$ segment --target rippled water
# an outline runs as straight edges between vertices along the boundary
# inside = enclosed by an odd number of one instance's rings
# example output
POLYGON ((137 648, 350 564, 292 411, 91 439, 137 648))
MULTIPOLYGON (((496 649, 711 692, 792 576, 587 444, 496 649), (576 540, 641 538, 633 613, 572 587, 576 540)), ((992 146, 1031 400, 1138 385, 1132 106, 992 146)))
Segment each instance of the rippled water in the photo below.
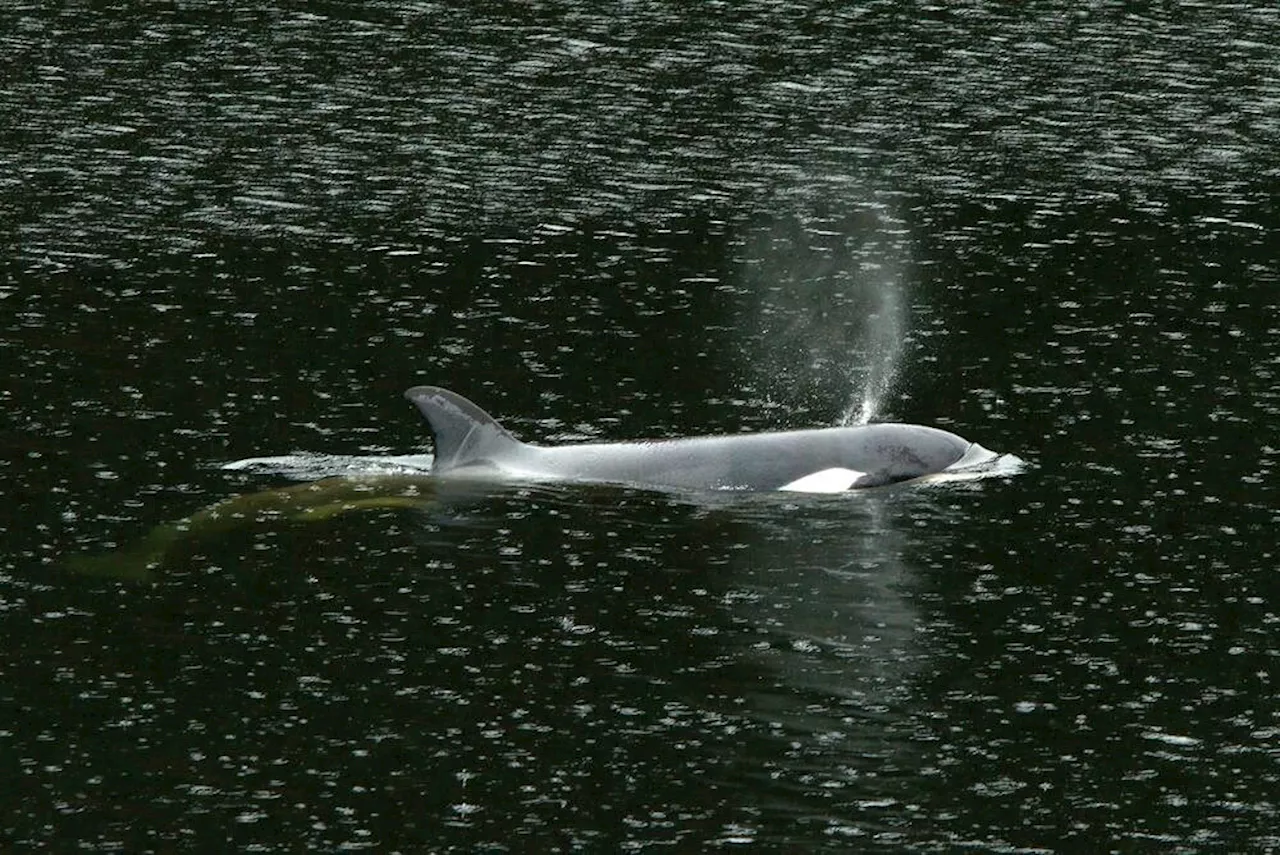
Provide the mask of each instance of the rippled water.
POLYGON ((0 93, 0 357, 8 368, 0 461, 8 513, 0 518, 0 738, 6 763, 0 837, 12 844, 162 852, 188 848, 580 851, 754 844, 759 850, 1256 851, 1277 846, 1276 497, 1280 281, 1277 271, 1278 9, 1265 3, 1182 4, 1142 15, 1121 4, 951 5, 512 5, 485 12, 429 4, 333 3, 296 11, 180 6, 148 12, 12 5, 0 17, 8 74, 0 93), (425 429, 399 394, 417 382, 439 383, 481 401, 523 439, 552 442, 810 427, 856 417, 869 387, 877 417, 938 425, 1033 464, 1017 478, 829 497, 764 496, 712 502, 612 488, 511 488, 479 497, 384 491, 360 513, 300 512, 299 492, 234 499, 292 484, 275 474, 220 469, 229 460, 286 455, 397 455, 427 452, 425 429), (164 563, 146 575, 71 573, 72 556, 127 550, 163 531, 164 563))

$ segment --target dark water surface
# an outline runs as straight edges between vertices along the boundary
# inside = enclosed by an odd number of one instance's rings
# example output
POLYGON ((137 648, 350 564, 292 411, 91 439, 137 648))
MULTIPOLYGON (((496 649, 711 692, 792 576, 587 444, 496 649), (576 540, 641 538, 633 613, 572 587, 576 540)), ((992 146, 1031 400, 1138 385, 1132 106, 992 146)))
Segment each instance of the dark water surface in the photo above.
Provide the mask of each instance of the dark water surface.
POLYGON ((600 851, 742 847, 764 851, 1265 851, 1280 846, 1280 590, 1275 582, 1280 350, 1280 12, 1273 3, 1182 3, 1140 15, 1117 3, 957 4, 509 4, 478 13, 457 5, 327 2, 298 11, 176 3, 150 12, 11 4, 0 15, 0 358, 4 364, 0 531, 0 842, 15 849, 175 850, 600 851), (425 429, 399 393, 425 381, 472 396, 526 440, 617 439, 831 425, 897 368, 876 416, 943 426, 1035 464, 1021 477, 940 488, 720 501, 619 489, 508 488, 462 506, 372 510, 303 523, 265 517, 184 541, 150 582, 69 573, 69 556, 103 552, 230 496, 282 485, 281 479, 219 470, 222 461, 296 451, 375 455, 425 449, 425 429))

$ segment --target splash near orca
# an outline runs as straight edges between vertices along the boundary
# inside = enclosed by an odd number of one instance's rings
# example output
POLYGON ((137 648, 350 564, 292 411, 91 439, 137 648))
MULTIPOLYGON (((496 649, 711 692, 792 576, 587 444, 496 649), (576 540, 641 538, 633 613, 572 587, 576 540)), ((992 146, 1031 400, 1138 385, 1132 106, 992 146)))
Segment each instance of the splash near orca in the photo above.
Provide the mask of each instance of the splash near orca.
POLYGON ((505 478, 546 481, 615 483, 663 489, 821 492, 826 493, 880 486, 936 476, 959 475, 986 469, 1001 456, 947 431, 918 425, 885 423, 765 433, 640 441, 540 446, 519 441, 476 404, 453 392, 435 386, 417 386, 404 393, 426 418, 435 439, 434 475, 441 477, 505 478))

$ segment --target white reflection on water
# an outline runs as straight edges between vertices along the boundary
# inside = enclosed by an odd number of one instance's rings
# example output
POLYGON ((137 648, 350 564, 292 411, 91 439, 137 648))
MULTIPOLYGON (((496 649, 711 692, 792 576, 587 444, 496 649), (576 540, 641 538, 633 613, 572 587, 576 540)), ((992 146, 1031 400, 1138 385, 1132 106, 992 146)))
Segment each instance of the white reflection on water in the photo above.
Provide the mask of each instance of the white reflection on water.
POLYGON ((433 458, 431 454, 378 456, 340 455, 306 452, 295 452, 287 455, 249 458, 221 464, 222 469, 260 475, 273 475, 300 481, 318 480, 331 477, 424 474, 431 471, 433 458))

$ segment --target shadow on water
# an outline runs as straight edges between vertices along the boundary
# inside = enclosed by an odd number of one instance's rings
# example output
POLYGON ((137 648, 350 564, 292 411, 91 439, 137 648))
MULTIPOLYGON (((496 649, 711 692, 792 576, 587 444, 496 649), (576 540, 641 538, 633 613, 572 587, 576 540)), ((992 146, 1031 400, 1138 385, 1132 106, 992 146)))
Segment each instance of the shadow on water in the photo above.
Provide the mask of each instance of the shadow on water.
POLYGON ((430 680, 435 687, 467 684, 465 693, 436 692, 424 713, 449 739, 431 751, 443 779, 459 782, 436 793, 438 816, 482 838, 499 833, 513 810, 530 829, 557 825, 571 841, 619 842, 613 830, 621 819, 632 843, 786 841, 776 830, 800 821, 827 835, 887 833, 907 822, 903 775, 923 764, 901 707, 924 654, 915 644, 917 618, 905 594, 913 583, 908 544, 894 533, 893 517, 920 496, 758 497, 714 505, 616 489, 538 490, 499 500, 464 527, 422 523, 416 534, 418 560, 451 575, 431 579, 430 613, 447 628, 450 641, 422 651, 447 669, 430 680))
POLYGON ((418 529, 418 556, 449 568, 452 598, 431 597, 434 615, 448 603, 449 671, 471 675, 466 695, 438 695, 430 705, 432 721, 448 720, 449 743, 431 754, 462 783, 439 795, 439 813, 483 838, 499 831, 505 819, 488 830, 488 808, 506 804, 530 829, 554 823, 572 840, 619 842, 608 829, 621 819, 631 843, 750 842, 785 844, 801 822, 805 837, 904 839, 909 825, 928 823, 911 797, 913 781, 928 761, 907 710, 915 675, 929 664, 927 649, 918 644, 912 539, 899 530, 914 511, 946 515, 927 488, 831 497, 753 496, 715 505, 617 489, 557 490, 538 489, 493 504, 486 526, 418 529), (476 808, 461 817, 452 798, 476 808))
MULTIPOLYGON (((363 482, 332 480, 233 498, 170 527, 183 535, 143 590, 149 622, 110 635, 138 635, 121 649, 154 648, 128 669, 142 684, 160 679, 189 721, 160 738, 172 763, 140 785, 149 821, 161 828, 224 821, 250 810, 264 791, 314 812, 330 785, 348 792, 342 803, 360 812, 372 837, 444 845, 496 845, 518 827, 530 845, 570 845, 786 842, 799 822, 808 837, 902 839, 906 826, 921 822, 908 792, 926 760, 906 710, 916 673, 929 666, 910 593, 916 585, 910 515, 939 512, 936 487, 900 487, 834 496, 768 494, 700 497, 595 486, 506 486, 442 506, 423 478, 363 482), (326 769, 324 781, 308 780, 307 767, 326 769), (201 747, 221 743, 216 761, 201 747), (194 695, 220 694, 216 706, 194 695)), ((342 837, 335 829, 310 831, 304 839, 322 847, 342 837)), ((91 671, 120 670, 101 650, 91 671)))

